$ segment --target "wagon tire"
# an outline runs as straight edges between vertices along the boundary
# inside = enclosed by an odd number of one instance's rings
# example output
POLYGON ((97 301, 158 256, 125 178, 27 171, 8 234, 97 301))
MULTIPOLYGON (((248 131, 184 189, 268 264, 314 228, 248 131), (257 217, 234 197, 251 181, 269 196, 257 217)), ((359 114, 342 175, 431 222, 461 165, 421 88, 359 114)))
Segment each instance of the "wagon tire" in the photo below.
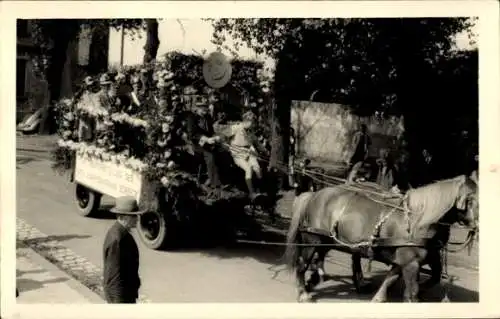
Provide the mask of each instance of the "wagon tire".
POLYGON ((149 248, 154 250, 158 250, 166 248, 170 248, 173 244, 172 237, 172 225, 168 221, 167 217, 157 212, 147 212, 139 216, 137 226, 137 230, 140 238, 143 243, 149 248))
POLYGON ((77 210, 78 214, 83 217, 91 217, 97 215, 98 211, 99 211, 102 194, 92 190, 80 184, 75 183, 75 195, 77 210))

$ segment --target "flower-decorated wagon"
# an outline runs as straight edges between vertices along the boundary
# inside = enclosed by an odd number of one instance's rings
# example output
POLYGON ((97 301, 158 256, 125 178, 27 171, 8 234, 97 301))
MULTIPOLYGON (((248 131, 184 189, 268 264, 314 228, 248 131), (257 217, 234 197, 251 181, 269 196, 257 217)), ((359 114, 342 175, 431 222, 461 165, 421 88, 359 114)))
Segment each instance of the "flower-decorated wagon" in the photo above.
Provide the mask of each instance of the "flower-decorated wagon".
MULTIPOLYGON (((140 217, 137 229, 141 239, 149 248, 156 249, 169 245, 170 235, 176 231, 169 226, 180 220, 189 220, 193 212, 199 211, 200 199, 207 193, 200 183, 200 166, 194 155, 186 124, 191 105, 199 100, 209 104, 217 100, 217 86, 207 80, 188 85, 178 80, 165 63, 153 63, 106 73, 97 78, 86 78, 81 90, 71 99, 65 99, 56 104, 60 139, 53 154, 54 162, 53 167, 57 170, 71 172, 78 212, 83 216, 99 215, 102 196, 118 197, 126 195, 135 197, 139 205, 148 212, 140 217)), ((230 74, 225 76, 225 81, 229 81, 230 74)))

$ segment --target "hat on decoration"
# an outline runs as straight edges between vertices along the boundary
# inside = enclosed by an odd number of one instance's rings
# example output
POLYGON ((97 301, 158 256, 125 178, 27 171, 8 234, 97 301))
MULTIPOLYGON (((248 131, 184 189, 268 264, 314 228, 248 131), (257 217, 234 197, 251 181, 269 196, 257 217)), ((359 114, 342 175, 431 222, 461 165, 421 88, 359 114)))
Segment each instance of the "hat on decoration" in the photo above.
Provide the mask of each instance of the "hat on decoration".
POLYGON ((232 73, 232 69, 231 65, 227 59, 225 55, 220 52, 213 52, 207 58, 203 65, 203 76, 205 81, 210 87, 215 88, 220 88, 225 86, 229 81, 231 77, 232 73))
POLYGON ((112 83, 110 78, 108 74, 106 73, 105 73, 101 75, 99 82, 102 85, 110 84, 112 83))
POLYGON ((140 83, 140 78, 137 76, 133 76, 131 79, 131 83, 134 84, 140 83))
POLYGON ((115 76, 114 80, 115 78, 115 81, 119 81, 126 78, 126 77, 123 73, 119 73, 115 76))
POLYGON ((84 83, 85 85, 89 86, 94 84, 94 81, 91 76, 87 76, 86 78, 85 76, 84 83))
POLYGON ((192 95, 197 93, 198 92, 196 88, 195 87, 190 85, 190 86, 185 87, 184 90, 184 94, 188 95, 192 95))
POLYGON ((110 212, 117 214, 128 215, 137 215, 145 213, 145 211, 139 209, 137 202, 135 198, 131 196, 124 196, 116 198, 115 205, 114 207, 110 209, 110 212))

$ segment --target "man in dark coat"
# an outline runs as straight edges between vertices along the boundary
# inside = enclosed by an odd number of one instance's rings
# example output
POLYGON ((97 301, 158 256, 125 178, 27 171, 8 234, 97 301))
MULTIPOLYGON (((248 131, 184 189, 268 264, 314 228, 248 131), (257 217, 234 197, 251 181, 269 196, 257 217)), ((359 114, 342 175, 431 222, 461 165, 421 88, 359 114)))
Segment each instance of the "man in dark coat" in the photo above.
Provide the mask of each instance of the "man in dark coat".
POLYGON ((361 161, 363 161, 367 158, 370 145, 371 145, 371 139, 368 133, 367 124, 361 124, 359 131, 355 133, 353 139, 352 143, 354 150, 354 152, 350 162, 351 162, 351 166, 361 161))
POLYGON ((202 101, 197 101, 193 112, 187 117, 187 131, 188 137, 194 152, 203 154, 208 176, 208 178, 205 185, 217 188, 221 186, 220 178, 215 156, 217 150, 217 146, 215 143, 219 141, 219 137, 215 135, 213 124, 213 120, 208 111, 208 105, 202 101))
POLYGON ((127 196, 116 198, 116 205, 110 211, 117 214, 117 220, 109 230, 106 236, 103 247, 104 268, 103 275, 103 285, 106 301, 109 303, 136 303, 140 286, 140 280, 138 272, 139 264, 139 251, 136 243, 130 232, 135 226, 137 222, 137 215, 142 213, 139 209, 136 201, 133 197, 127 196))

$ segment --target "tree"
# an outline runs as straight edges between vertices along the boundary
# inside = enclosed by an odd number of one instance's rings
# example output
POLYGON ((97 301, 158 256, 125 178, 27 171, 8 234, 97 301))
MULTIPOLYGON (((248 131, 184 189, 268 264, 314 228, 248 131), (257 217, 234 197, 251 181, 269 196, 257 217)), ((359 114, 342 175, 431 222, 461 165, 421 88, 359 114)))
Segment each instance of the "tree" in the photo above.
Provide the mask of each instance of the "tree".
POLYGON ((160 43, 158 32, 158 27, 159 27, 157 19, 145 19, 146 31, 147 36, 146 39, 146 43, 144 47, 145 55, 144 53, 143 63, 148 63, 156 59, 157 54, 160 43))
POLYGON ((286 162, 290 106, 293 99, 308 99, 311 93, 319 89, 325 93, 323 99, 349 105, 357 114, 371 114, 378 109, 387 114, 395 113, 404 115, 406 122, 406 130, 409 144, 415 153, 421 146, 420 137, 423 130, 420 124, 422 120, 422 105, 429 105, 431 87, 426 79, 435 75, 435 69, 442 58, 450 55, 453 35, 471 26, 471 20, 466 18, 415 18, 401 19, 229 19, 211 20, 214 30, 214 43, 222 46, 227 37, 232 37, 235 42, 235 50, 244 43, 258 53, 264 53, 276 60, 275 81, 274 87, 276 98, 272 164, 277 167, 277 162, 286 162))

